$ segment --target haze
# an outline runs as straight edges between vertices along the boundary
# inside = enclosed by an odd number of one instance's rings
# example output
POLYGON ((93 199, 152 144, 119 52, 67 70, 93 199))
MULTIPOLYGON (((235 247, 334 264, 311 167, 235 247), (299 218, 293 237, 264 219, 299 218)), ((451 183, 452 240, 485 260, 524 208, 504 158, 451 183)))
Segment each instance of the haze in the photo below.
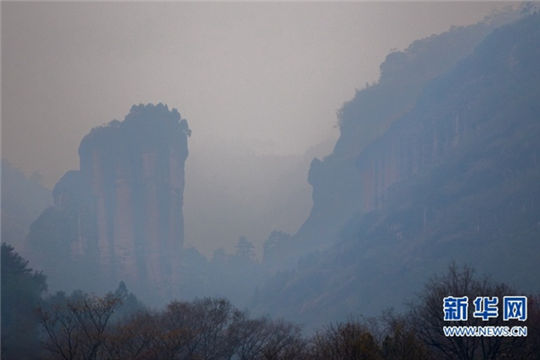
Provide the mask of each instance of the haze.
POLYGON ((328 153, 337 137, 336 112, 355 91, 378 79, 379 65, 391 50, 406 48, 413 40, 444 31, 450 27, 474 23, 506 4, 499 3, 105 3, 8 3, 2 2, 2 157, 28 173, 39 171, 45 186, 51 187, 66 170, 78 168, 78 145, 89 129, 114 119, 122 119, 134 103, 162 102, 178 109, 193 131, 189 144, 190 155, 187 162, 185 200, 186 241, 207 254, 218 247, 230 248, 239 235, 245 235, 258 246, 272 228, 295 232, 310 210, 310 189, 306 181, 310 158, 328 153), (251 207, 261 209, 270 198, 268 194, 284 193, 292 185, 298 200, 292 206, 290 216, 277 216, 275 207, 248 220, 244 215, 251 207), (245 176, 256 170, 245 166, 257 163, 267 170, 274 180, 264 176, 245 176), (216 225, 218 213, 225 214, 216 225))

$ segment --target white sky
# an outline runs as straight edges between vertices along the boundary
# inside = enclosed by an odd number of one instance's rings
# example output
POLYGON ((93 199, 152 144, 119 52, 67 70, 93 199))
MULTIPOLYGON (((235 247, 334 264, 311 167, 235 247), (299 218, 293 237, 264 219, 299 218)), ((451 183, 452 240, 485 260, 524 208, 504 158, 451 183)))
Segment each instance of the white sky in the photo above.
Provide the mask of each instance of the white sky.
POLYGON ((285 167, 274 164, 251 177, 246 165, 268 161, 253 158, 258 155, 301 155, 310 147, 326 141, 326 152, 338 135, 336 111, 354 95, 355 89, 378 79, 380 64, 392 49, 404 49, 414 40, 445 31, 451 26, 477 22, 505 4, 481 2, 419 3, 338 3, 188 3, 182 2, 96 3, 1 3, 2 76, 2 157, 28 173, 36 171, 42 174, 44 184, 51 188, 66 170, 78 168, 78 145, 91 128, 114 119, 123 119, 133 103, 162 102, 178 109, 194 131, 189 143, 184 210, 186 225, 186 241, 208 255, 217 247, 232 248, 239 235, 244 234, 259 247, 273 228, 294 232, 308 215, 310 206, 310 189, 306 182, 309 159, 302 162, 303 169, 281 174, 285 167), (277 185, 275 178, 295 177, 277 185))
POLYGON ((224 152, 247 151, 276 154, 300 154, 311 146, 337 136, 335 113, 343 102, 351 98, 355 89, 378 78, 378 67, 391 48, 403 49, 413 40, 446 30, 452 25, 470 24, 504 5, 500 3, 223 3, 2 3, 2 156, 27 172, 37 170, 43 175, 45 184, 51 187, 66 170, 79 168, 77 151, 80 140, 91 128, 116 118, 122 120, 133 103, 162 102, 178 109, 189 122, 194 134, 190 140, 190 151, 218 157, 224 152))

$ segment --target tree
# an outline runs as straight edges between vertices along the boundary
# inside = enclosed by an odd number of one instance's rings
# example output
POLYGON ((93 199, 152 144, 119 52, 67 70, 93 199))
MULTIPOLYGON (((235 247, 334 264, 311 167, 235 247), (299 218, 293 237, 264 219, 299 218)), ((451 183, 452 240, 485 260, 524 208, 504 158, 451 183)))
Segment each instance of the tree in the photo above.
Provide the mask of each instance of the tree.
POLYGON ((528 318, 527 322, 528 330, 528 334, 526 342, 520 347, 520 351, 518 353, 521 358, 530 359, 538 358, 540 355, 540 295, 534 296, 528 296, 528 318))
POLYGON ((105 351, 104 346, 109 333, 109 321, 116 309, 120 306, 122 299, 115 294, 109 293, 103 297, 99 297, 75 291, 72 296, 67 299, 61 292, 40 307, 38 312, 41 325, 45 333, 44 349, 55 359, 73 360, 78 359, 92 360, 100 358, 100 354, 105 351))
POLYGON ((348 322, 329 326, 323 331, 316 334, 312 341, 312 346, 310 358, 318 360, 326 359, 331 360, 383 360, 381 350, 375 339, 369 330, 363 325, 355 321, 348 322))
POLYGON ((297 326, 284 321, 274 321, 264 318, 250 319, 248 315, 232 306, 227 300, 218 298, 206 298, 188 302, 175 301, 169 304, 165 310, 160 312, 141 311, 114 325, 106 337, 104 348, 108 359, 161 360, 191 359, 208 360, 228 360, 232 359, 253 360, 305 359, 305 351, 306 345, 297 326))
POLYGON ((1 252, 1 323, 2 359, 27 359, 34 358, 39 351, 39 322, 36 312, 40 302, 41 296, 47 287, 45 277, 41 272, 37 272, 28 267, 28 261, 17 254, 12 246, 2 243, 1 252))
POLYGON ((162 359, 173 359, 173 356, 166 356, 170 347, 166 337, 164 339, 156 314, 144 310, 133 314, 121 320, 114 325, 110 333, 106 338, 104 347, 107 359, 124 359, 139 360, 162 359))
POLYGON ((231 330, 236 322, 242 317, 241 313, 236 309, 225 299, 205 298, 189 302, 174 301, 168 305, 165 311, 154 315, 155 328, 152 342, 149 345, 150 353, 157 354, 157 359, 229 359, 234 352, 235 344, 233 334, 231 330))
POLYGON ((281 320, 269 321, 266 324, 266 339, 262 348, 261 356, 255 359, 270 360, 289 359, 287 360, 303 359, 307 358, 306 353, 306 343, 301 336, 301 332, 299 327, 291 323, 281 320))
POLYGON ((413 322, 414 330, 418 337, 436 354, 437 358, 471 360, 476 359, 494 359, 502 357, 509 358, 521 358, 521 355, 517 355, 525 345, 527 339, 510 337, 446 337, 442 330, 444 326, 483 326, 488 325, 501 326, 524 325, 510 322, 502 324, 502 316, 486 321, 473 317, 474 308, 471 303, 468 307, 467 321, 444 321, 443 312, 443 299, 449 296, 460 297, 467 296, 469 301, 473 301, 477 296, 496 297, 502 300, 504 296, 516 294, 514 290, 502 283, 495 283, 486 278, 480 279, 476 276, 473 269, 467 266, 459 268, 453 263, 446 274, 432 278, 426 285, 424 291, 420 296, 419 302, 411 305, 411 310, 408 316, 413 322))
POLYGON ((403 316, 396 315, 390 312, 388 312, 382 316, 387 326, 386 333, 382 342, 382 352, 385 360, 425 360, 432 359, 424 343, 419 339, 409 321, 403 316))

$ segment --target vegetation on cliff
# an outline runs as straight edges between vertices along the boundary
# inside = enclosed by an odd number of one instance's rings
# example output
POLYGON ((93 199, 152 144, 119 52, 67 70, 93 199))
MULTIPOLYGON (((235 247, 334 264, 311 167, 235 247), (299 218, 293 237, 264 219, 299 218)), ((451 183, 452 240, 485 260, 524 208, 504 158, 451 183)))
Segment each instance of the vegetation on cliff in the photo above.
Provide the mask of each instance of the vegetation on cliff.
MULTIPOLYGON (((355 123, 359 132, 366 121, 380 123, 374 110, 386 111, 396 104, 392 98, 380 97, 368 106, 374 108, 366 114, 360 111, 376 89, 370 88, 361 91, 343 109, 342 135, 332 155, 322 161, 314 161, 309 178, 314 187, 314 206, 311 217, 297 235, 287 240, 289 247, 303 254, 297 267, 269 282, 266 291, 259 292, 262 308, 303 321, 343 318, 361 308, 363 313, 373 314, 390 305, 399 307, 419 289, 421 283, 452 261, 471 264, 499 279, 532 292, 540 291, 536 274, 540 257, 540 217, 540 165, 538 161, 540 128, 538 120, 540 97, 540 14, 532 14, 514 23, 496 29, 476 46, 473 52, 457 61, 445 71, 423 83, 410 104, 378 133, 361 140, 355 134, 355 123), (318 251, 305 255, 313 244, 317 245, 318 251)), ((438 57, 430 56, 429 60, 421 57, 411 61, 437 61, 438 57)), ((453 37, 451 32, 441 38, 443 44, 453 37)), ((437 37, 432 37, 424 45, 437 44, 437 37)), ((386 78, 379 86, 391 81, 386 78)))

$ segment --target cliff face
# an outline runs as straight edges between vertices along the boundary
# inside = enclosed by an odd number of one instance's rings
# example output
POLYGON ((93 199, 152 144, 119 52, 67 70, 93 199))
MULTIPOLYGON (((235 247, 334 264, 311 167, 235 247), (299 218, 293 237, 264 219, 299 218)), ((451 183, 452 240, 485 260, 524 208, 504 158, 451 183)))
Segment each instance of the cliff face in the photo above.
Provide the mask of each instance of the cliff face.
POLYGON ((389 152, 371 161, 365 154, 367 147, 381 137, 394 123, 412 110, 426 85, 452 68, 463 58, 471 53, 475 46, 497 25, 495 22, 478 24, 462 28, 456 28, 446 33, 413 42, 406 50, 389 54, 381 67, 381 76, 379 82, 357 92, 353 99, 344 104, 339 113, 340 130, 341 134, 331 155, 322 160, 314 159, 311 165, 308 179, 313 188, 313 207, 309 218, 296 236, 298 240, 316 248, 324 248, 338 237, 338 231, 349 217, 358 212, 368 212, 378 207, 385 192, 392 184, 407 177, 411 171, 419 166, 413 149, 403 150, 403 140, 390 144, 389 152))
MULTIPOLYGON (((312 187, 313 205, 309 217, 294 236, 282 240, 270 239, 266 245, 265 256, 269 262, 276 262, 287 267, 295 266, 298 258, 311 251, 318 251, 327 248, 339 239, 341 230, 352 216, 378 209, 391 186, 408 178, 419 170, 421 165, 420 151, 430 151, 425 147, 421 149, 410 144, 405 136, 392 143, 381 145, 374 145, 395 123, 413 110, 427 85, 453 68, 464 58, 471 54, 479 43, 492 31, 503 23, 515 18, 511 15, 469 26, 454 28, 447 32, 416 41, 403 51, 390 53, 380 67, 381 74, 379 82, 356 92, 354 98, 344 104, 339 113, 340 136, 331 154, 322 160, 313 159, 307 179, 312 187), (282 249, 277 257, 270 256, 272 248, 282 249), (374 146, 379 146, 378 153, 373 152, 374 146)), ((443 145, 433 138, 438 152, 443 145)))
MULTIPOLYGON (((79 150, 80 170, 67 172, 56 185, 53 192, 54 208, 47 210, 33 225, 29 239, 35 248, 46 247, 54 230, 61 233, 58 251, 68 256, 63 261, 62 271, 53 271, 52 280, 68 288, 80 286, 77 281, 85 281, 100 288, 110 288, 123 279, 133 289, 153 288, 164 294, 177 282, 178 267, 183 241, 183 216, 184 164, 188 155, 187 140, 190 133, 186 120, 182 119, 176 109, 170 111, 164 104, 133 106, 123 122, 114 121, 105 126, 94 129, 82 140, 79 150), (59 229, 50 223, 54 214, 65 220, 59 229), (88 272, 96 272, 90 278, 88 272), (72 276, 68 276, 64 271, 71 272, 72 276)), ((51 254, 40 259, 44 265, 51 265, 58 257, 51 254)))
MULTIPOLYGON (((294 271, 261 294, 264 310, 304 322, 323 322, 356 313, 375 315, 386 307, 401 307, 429 276, 444 269, 452 261, 471 264, 481 273, 486 273, 525 292, 540 290, 535 275, 540 258, 540 187, 540 143, 536 140, 540 135, 540 86, 540 15, 536 14, 495 30, 477 45, 473 52, 421 86, 410 109, 388 122, 380 132, 375 131, 368 140, 360 130, 364 124, 368 133, 370 120, 358 118, 346 117, 342 127, 342 135, 332 155, 322 161, 314 161, 309 176, 314 188, 314 206, 311 217, 300 232, 288 241, 302 250, 300 243, 312 240, 327 247, 302 259, 294 271), (281 299, 295 299, 285 304, 281 299)), ((381 105, 380 114, 394 106, 394 97, 370 101, 381 105)), ((369 104, 361 99, 372 91, 370 87, 344 108, 369 104)))

